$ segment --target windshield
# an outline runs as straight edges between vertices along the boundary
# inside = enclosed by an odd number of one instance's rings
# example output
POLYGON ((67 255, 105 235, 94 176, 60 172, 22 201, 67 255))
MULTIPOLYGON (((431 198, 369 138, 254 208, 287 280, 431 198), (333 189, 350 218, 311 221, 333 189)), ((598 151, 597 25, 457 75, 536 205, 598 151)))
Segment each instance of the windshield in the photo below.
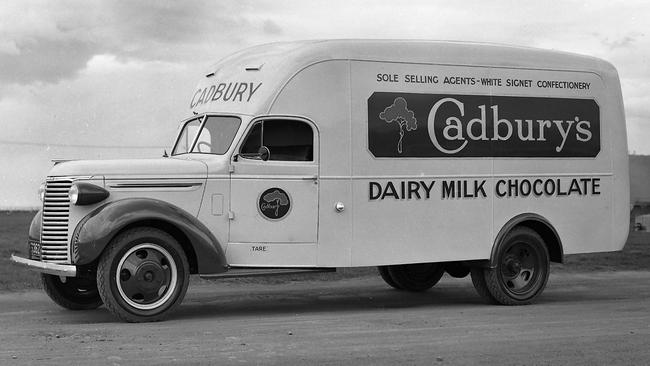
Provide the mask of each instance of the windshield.
POLYGON ((241 122, 240 118, 227 116, 200 116, 186 122, 181 131, 171 155, 176 155, 188 153, 199 153, 223 155, 227 152, 240 126, 241 122))

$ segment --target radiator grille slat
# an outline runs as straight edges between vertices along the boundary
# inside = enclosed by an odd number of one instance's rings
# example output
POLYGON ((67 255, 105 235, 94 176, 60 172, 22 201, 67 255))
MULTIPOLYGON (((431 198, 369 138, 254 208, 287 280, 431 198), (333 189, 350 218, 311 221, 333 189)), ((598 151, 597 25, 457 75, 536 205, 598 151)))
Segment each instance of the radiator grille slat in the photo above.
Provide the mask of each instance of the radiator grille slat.
POLYGON ((41 260, 45 262, 62 263, 70 263, 68 247, 68 229, 70 201, 69 203, 68 193, 72 184, 72 180, 53 180, 46 182, 45 195, 43 206, 41 242, 41 260))

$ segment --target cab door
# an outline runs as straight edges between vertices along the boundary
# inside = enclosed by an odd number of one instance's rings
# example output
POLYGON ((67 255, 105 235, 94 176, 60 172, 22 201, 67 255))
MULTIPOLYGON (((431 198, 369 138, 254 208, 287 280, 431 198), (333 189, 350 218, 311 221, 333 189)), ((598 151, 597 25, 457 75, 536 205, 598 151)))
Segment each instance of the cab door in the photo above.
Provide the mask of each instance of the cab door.
POLYGON ((317 130, 311 122, 296 118, 268 118, 253 121, 232 158, 231 185, 231 206, 230 243, 253 243, 262 245, 278 243, 290 244, 294 243, 313 244, 317 242, 318 215, 318 174, 319 170, 317 148, 318 135, 317 130))

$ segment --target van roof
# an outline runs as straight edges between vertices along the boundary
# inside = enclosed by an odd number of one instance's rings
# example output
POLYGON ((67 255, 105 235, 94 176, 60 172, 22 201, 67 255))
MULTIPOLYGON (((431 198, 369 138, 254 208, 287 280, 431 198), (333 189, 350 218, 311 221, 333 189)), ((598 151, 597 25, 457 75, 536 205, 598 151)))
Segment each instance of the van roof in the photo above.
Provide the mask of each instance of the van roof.
POLYGON ((316 40, 272 43, 255 46, 242 50, 219 61, 215 66, 238 59, 249 66, 254 67, 279 59, 288 68, 297 69, 313 63, 328 60, 361 60, 385 62, 401 62, 431 64, 444 64, 520 68, 532 67, 537 68, 602 72, 612 67, 609 63, 594 57, 565 52, 518 46, 469 42, 410 40, 316 40))
POLYGON ((514 46, 465 42, 409 40, 312 40, 306 41, 285 42, 265 44, 248 48, 230 55, 210 67, 204 74, 193 94, 190 108, 194 113, 209 112, 229 112, 253 115, 267 112, 280 89, 294 76, 308 66, 328 60, 348 60, 405 63, 541 69, 571 71, 588 71, 603 76, 617 76, 614 67, 602 60, 592 57, 569 53, 514 46), (248 103, 194 103, 216 83, 225 83, 229 87, 250 90, 257 85, 264 85, 248 103), (251 82, 250 87, 240 86, 238 82, 251 82))

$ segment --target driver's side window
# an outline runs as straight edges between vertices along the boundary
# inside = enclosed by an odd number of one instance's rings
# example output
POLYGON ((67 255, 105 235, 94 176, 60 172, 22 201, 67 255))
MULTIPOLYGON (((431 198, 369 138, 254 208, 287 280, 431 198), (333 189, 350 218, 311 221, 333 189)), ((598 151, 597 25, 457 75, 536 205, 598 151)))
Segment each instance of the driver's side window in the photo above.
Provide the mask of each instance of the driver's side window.
POLYGON ((240 150, 241 157, 247 158, 260 159, 278 161, 313 161, 313 155, 314 135, 312 127, 308 123, 297 120, 271 119, 262 121, 256 123, 250 131, 240 150), (268 150, 268 157, 260 153, 261 150, 268 150))
POLYGON ((245 156, 249 156, 252 154, 257 154, 259 150, 262 145, 262 134, 263 122, 257 122, 250 131, 244 143, 241 148, 241 153, 245 156))

